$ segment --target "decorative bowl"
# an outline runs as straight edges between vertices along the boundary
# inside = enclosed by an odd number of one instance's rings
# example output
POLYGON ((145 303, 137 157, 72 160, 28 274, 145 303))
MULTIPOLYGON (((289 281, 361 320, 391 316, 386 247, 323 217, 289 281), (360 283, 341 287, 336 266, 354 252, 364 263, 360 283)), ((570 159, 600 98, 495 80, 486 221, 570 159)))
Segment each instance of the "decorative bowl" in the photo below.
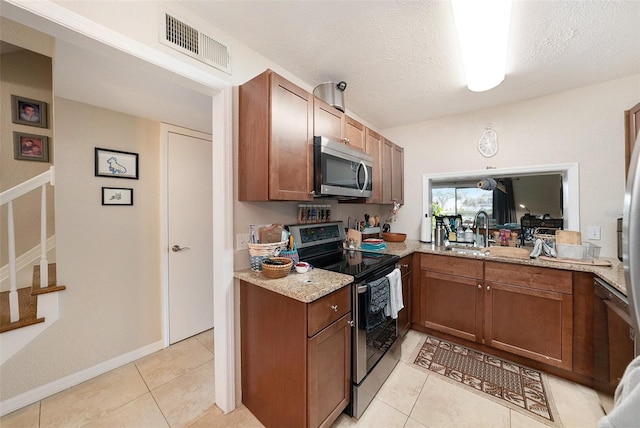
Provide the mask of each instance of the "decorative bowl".
POLYGON ((282 278, 287 276, 291 270, 293 263, 292 259, 283 257, 272 257, 262 261, 262 273, 265 277, 273 279, 282 278))
POLYGON ((391 242, 404 242, 406 238, 406 234, 404 233, 399 233, 385 232, 382 234, 384 241, 391 242))

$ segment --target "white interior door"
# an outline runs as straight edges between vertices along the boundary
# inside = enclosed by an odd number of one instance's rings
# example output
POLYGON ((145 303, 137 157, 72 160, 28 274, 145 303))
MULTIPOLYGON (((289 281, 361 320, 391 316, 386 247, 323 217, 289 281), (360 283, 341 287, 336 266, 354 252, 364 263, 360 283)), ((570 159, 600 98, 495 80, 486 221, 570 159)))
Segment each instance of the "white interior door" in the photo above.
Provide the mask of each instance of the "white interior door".
POLYGON ((167 163, 168 263, 168 286, 169 342, 172 344, 213 327, 214 314, 213 287, 213 267, 212 170, 212 147, 211 138, 203 138, 202 134, 196 136, 170 131, 167 137, 167 163))

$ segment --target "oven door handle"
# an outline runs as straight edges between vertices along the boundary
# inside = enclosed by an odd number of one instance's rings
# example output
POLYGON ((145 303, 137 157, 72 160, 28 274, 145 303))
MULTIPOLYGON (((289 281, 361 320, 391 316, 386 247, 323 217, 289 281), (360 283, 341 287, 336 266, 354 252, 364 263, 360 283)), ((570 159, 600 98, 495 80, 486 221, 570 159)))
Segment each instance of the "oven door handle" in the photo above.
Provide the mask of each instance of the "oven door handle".
POLYGON ((368 287, 367 285, 361 285, 363 286, 358 286, 357 289, 358 294, 362 294, 366 292, 368 287))

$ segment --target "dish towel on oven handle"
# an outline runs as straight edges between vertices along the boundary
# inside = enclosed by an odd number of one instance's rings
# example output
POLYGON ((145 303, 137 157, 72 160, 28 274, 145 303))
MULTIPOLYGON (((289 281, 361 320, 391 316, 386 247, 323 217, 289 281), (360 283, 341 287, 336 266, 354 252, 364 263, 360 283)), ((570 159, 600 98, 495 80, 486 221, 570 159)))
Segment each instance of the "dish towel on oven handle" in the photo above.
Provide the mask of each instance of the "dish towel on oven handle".
POLYGON ((384 312, 389 300, 389 282, 386 276, 367 284, 366 301, 367 309, 365 319, 365 327, 366 331, 370 331, 384 323, 386 318, 384 312))
POLYGON ((402 287, 401 272, 399 268, 397 268, 386 276, 389 281, 389 286, 390 290, 389 295, 389 302, 385 309, 385 316, 391 316, 391 318, 396 319, 400 310, 404 308, 403 302, 402 287))

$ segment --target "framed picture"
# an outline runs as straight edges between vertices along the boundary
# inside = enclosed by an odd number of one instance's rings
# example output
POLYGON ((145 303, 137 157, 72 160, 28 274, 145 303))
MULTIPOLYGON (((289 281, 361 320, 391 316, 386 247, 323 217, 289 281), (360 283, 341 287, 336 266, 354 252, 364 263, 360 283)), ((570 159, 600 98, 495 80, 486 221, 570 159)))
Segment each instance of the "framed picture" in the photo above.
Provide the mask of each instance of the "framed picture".
POLYGON ((95 176, 102 176, 132 179, 138 179, 138 154, 129 152, 119 151, 100 148, 95 148, 95 176))
POLYGON ((49 161, 49 140, 47 136, 38 135, 19 132, 13 132, 14 142, 14 158, 18 160, 25 160, 47 162, 49 161))
POLYGON ((47 104, 46 102, 20 97, 15 95, 11 95, 12 103, 12 122, 25 125, 47 128, 47 104))
POLYGON ((133 188, 124 188, 102 187, 102 205, 133 205, 133 188))

